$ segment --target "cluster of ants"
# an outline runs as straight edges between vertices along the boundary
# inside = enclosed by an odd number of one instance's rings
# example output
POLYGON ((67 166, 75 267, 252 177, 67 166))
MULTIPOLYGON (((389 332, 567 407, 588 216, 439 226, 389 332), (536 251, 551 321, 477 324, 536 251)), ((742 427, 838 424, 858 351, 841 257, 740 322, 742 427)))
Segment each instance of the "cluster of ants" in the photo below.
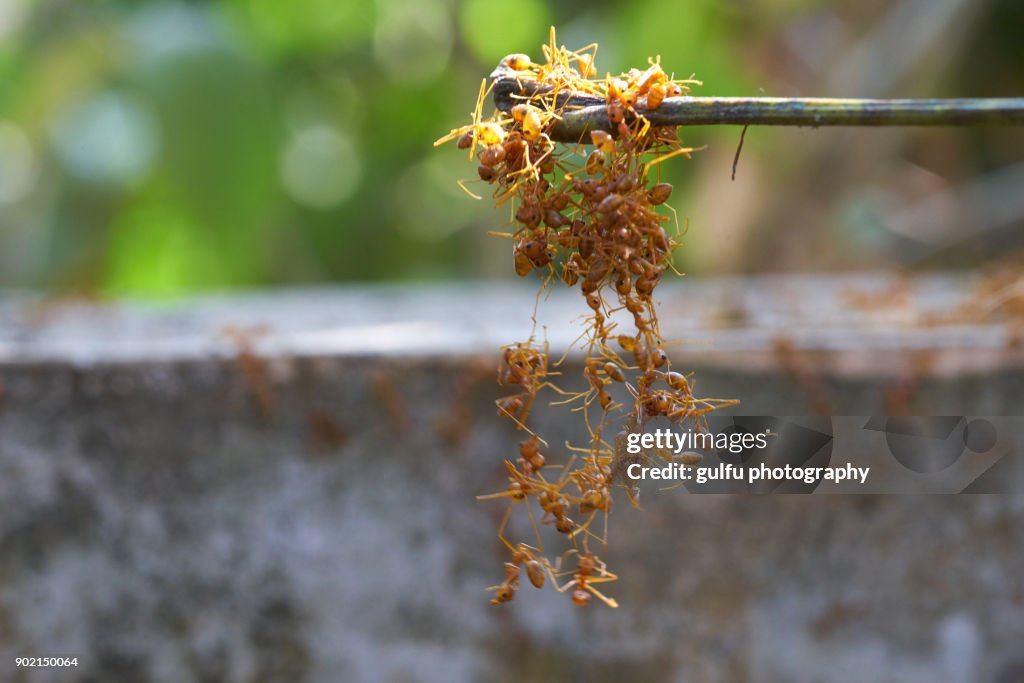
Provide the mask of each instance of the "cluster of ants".
POLYGON ((454 140, 477 161, 480 180, 495 187, 493 195, 498 207, 511 200, 514 232, 498 234, 512 239, 514 268, 521 277, 539 271, 543 289, 556 279, 580 290, 590 311, 583 336, 585 391, 569 393, 552 384, 547 345, 531 341, 504 346, 498 381, 516 392, 497 401, 498 412, 531 436, 521 442, 517 461, 506 460, 508 488, 479 498, 510 500, 497 535, 511 554, 502 583, 492 587, 494 605, 513 600, 524 568, 531 585, 541 589, 548 578, 559 593, 572 589, 572 602, 585 607, 594 595, 611 608, 619 605, 594 586, 617 578, 590 548, 592 539, 606 546, 613 483, 624 483, 635 506, 636 490, 623 480, 626 467, 640 456, 626 454, 628 433, 641 431, 649 420, 661 415, 673 421, 700 420, 707 413, 736 401, 694 397, 692 379, 672 370, 659 327, 653 296, 680 242, 663 227, 671 219, 658 211, 671 196, 672 186, 649 175, 665 159, 695 151, 682 145, 675 128, 652 126, 637 108, 657 109, 667 97, 685 95, 694 80, 673 80, 654 59, 647 68, 596 80, 596 43, 575 52, 556 45, 553 28, 549 45, 542 46, 546 62, 538 64, 522 53, 506 57, 498 68, 523 86, 509 109, 482 120, 482 106, 489 90, 483 81, 471 124, 454 130, 435 144, 454 140), (538 392, 550 388, 582 412, 591 438, 587 448, 566 445, 572 454, 562 465, 552 463, 548 444, 526 426, 538 392), (591 130, 586 144, 556 146, 548 134, 578 96, 607 104, 607 130, 591 130), (510 542, 504 535, 513 509, 526 508, 537 539, 537 546, 510 542), (550 524, 572 547, 554 563, 545 556, 533 509, 539 506, 541 524, 550 524), (611 316, 625 310, 634 327, 632 334, 613 334, 619 323, 611 316), (624 428, 609 442, 603 436, 616 413, 623 413, 624 428), (629 407, 616 403, 609 389, 614 384, 633 400, 629 407), (589 413, 595 401, 601 412, 600 423, 593 425, 589 413), (604 533, 594 531, 596 516, 603 515, 604 533), (562 567, 575 554, 575 568, 562 567))

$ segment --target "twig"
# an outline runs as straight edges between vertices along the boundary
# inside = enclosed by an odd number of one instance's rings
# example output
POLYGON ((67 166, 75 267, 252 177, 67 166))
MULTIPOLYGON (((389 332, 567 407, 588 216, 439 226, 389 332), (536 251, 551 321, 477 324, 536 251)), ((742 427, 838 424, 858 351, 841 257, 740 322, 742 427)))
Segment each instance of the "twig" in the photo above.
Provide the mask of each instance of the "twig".
MULTIPOLYGON (((666 98, 658 109, 648 110, 641 101, 635 112, 645 117, 655 126, 705 125, 848 126, 945 126, 1024 125, 1024 98, 902 99, 768 98, 684 97, 666 98)), ((586 139, 591 130, 603 129, 615 132, 608 122, 606 105, 591 95, 561 93, 556 104, 564 111, 549 133, 552 141, 577 142, 586 139)), ((514 104, 540 91, 543 87, 528 79, 518 79, 502 68, 493 71, 495 105, 507 113, 514 104)))
POLYGON ((737 147, 732 166, 732 174, 731 178, 734 182, 736 176, 736 172, 739 160, 748 126, 746 124, 742 130, 739 142, 737 147))

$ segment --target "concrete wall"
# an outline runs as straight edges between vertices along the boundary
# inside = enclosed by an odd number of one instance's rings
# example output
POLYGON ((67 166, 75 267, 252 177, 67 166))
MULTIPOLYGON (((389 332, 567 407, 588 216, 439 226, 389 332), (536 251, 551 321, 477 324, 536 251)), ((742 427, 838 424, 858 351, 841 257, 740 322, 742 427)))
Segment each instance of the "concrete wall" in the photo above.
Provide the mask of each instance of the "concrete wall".
MULTIPOLYGON (((484 589, 500 581, 502 556, 494 532, 504 504, 476 502, 474 495, 502 489, 501 459, 513 457, 519 436, 494 414, 496 347, 527 336, 534 297, 528 288, 472 286, 446 288, 327 290, 210 298, 169 305, 56 303, 13 294, 0 299, 0 680, 25 681, 779 681, 1018 681, 1024 677, 1024 498, 1016 496, 711 496, 644 488, 640 510, 617 498, 605 560, 621 579, 606 586, 622 607, 576 609, 565 595, 523 587, 514 603, 491 608, 484 589), (14 656, 78 655, 75 670, 16 670, 14 656)), ((954 307, 969 287, 948 277, 919 282, 910 306, 858 312, 840 304, 843 288, 883 286, 878 280, 796 279, 746 282, 721 281, 665 290, 666 334, 689 341, 672 351, 675 365, 695 370, 703 393, 742 398, 741 414, 789 415, 809 413, 808 380, 822 383, 836 414, 871 414, 900 386, 915 409, 935 414, 1013 415, 1024 402, 1024 374, 1010 328, 1002 324, 920 326, 920 311, 954 307), (796 350, 779 355, 780 336, 796 350)), ((575 299, 555 297, 540 308, 554 354, 578 333, 564 322, 583 309, 575 299)), ((538 407, 536 427, 553 445, 582 436, 577 414, 538 407)))

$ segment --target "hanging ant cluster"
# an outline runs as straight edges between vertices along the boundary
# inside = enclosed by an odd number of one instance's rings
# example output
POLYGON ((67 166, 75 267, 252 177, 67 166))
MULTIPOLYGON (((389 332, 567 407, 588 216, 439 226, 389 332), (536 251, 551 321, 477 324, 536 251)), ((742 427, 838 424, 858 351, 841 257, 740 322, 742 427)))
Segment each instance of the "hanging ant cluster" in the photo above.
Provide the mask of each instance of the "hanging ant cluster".
MULTIPOLYGON (((580 290, 589 309, 585 337, 584 391, 569 394, 550 382, 548 347, 531 341, 504 346, 498 381, 516 391, 497 401, 498 411, 531 436, 520 443, 518 461, 505 460, 508 488, 479 498, 511 501, 497 534, 512 556, 503 582, 492 588, 494 605, 512 600, 519 586, 520 566, 525 568, 531 584, 540 589, 548 578, 560 593, 572 589, 573 603, 584 606, 595 596, 612 608, 618 605, 593 585, 617 579, 589 548, 591 539, 606 544, 613 483, 622 482, 625 466, 638 457, 625 452, 628 433, 642 431, 650 419, 660 416, 676 421, 695 419, 735 401, 694 397, 691 380, 672 369, 659 328, 653 296, 680 242, 663 227, 672 219, 658 211, 671 195, 672 185, 650 177, 664 160, 694 151, 683 146, 674 127, 654 127, 637 109, 656 110, 667 97, 684 95, 695 81, 671 79, 653 59, 648 68, 595 80, 596 43, 574 52, 555 45, 554 28, 541 65, 523 54, 509 55, 498 68, 523 86, 509 110, 481 120, 482 105, 489 91, 483 82, 471 124, 454 130, 435 144, 454 140, 477 161, 480 180, 495 187, 493 195, 498 207, 512 200, 515 231, 500 234, 513 240, 513 266, 520 277, 538 271, 546 286, 556 278, 580 290), (538 392, 551 389, 582 412, 591 438, 587 447, 567 446, 574 453, 562 464, 553 463, 548 445, 526 425, 538 392), (548 134, 579 96, 607 105, 607 130, 591 130, 589 143, 556 147, 548 134), (511 543, 504 535, 512 511, 524 506, 534 526, 538 546, 511 543), (539 507, 541 524, 551 524, 572 546, 556 563, 545 556, 533 509, 539 507), (635 329, 629 334, 612 334, 619 324, 611 316, 625 310, 635 329), (610 444, 602 435, 618 414, 624 423, 610 444), (610 386, 633 398, 630 407, 615 403, 610 386), (576 553, 576 568, 562 570, 563 560, 576 553), (589 415, 595 401, 602 417, 595 426, 589 415), (597 515, 603 515, 604 533, 594 531, 597 515), (571 577, 559 586, 558 577, 571 577)), ((635 505, 636 488, 626 487, 635 505)))

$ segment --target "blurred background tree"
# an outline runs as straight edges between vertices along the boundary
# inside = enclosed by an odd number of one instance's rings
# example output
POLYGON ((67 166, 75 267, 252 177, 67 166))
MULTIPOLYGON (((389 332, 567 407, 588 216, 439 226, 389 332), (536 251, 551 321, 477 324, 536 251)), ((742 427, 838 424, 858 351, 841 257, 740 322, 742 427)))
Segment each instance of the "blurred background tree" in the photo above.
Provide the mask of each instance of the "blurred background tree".
MULTIPOLYGON (((706 82, 697 94, 805 96, 1018 96, 1024 94, 1024 6, 1016 0, 783 0, 579 2, 452 0, 270 0, 170 1, 0 0, 0 286, 33 287, 60 293, 170 295, 212 289, 331 281, 514 277, 507 245, 486 236, 508 216, 463 194, 454 180, 473 176, 473 167, 451 146, 435 151, 431 141, 466 120, 480 81, 506 52, 538 53, 551 23, 558 27, 559 41, 574 48, 597 40, 599 72, 624 70, 660 53, 665 68, 706 82)), ((685 142, 708 149, 666 170, 678 187, 672 204, 692 225, 679 264, 691 273, 968 265, 1020 245, 1024 210, 1024 135, 1020 129, 955 130, 749 130, 736 181, 729 179, 738 128, 695 128, 683 131, 685 142)))

